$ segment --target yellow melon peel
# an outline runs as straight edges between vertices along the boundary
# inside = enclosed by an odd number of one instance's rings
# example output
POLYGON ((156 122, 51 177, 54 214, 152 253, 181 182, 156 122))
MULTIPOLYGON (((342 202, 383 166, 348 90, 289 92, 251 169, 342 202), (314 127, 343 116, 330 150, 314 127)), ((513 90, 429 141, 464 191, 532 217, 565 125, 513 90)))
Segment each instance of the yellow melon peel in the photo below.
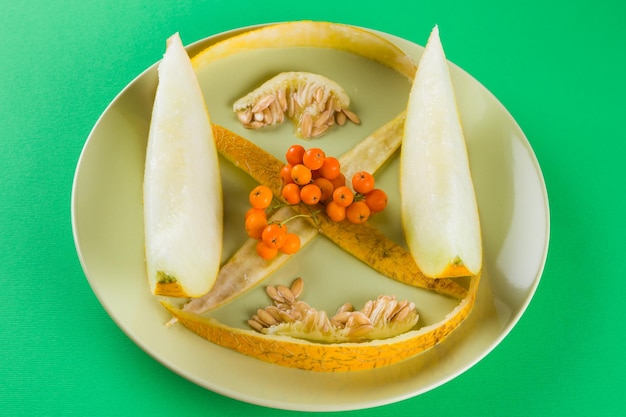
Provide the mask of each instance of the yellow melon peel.
POLYGON ((218 345, 269 363, 306 370, 324 372, 331 372, 365 370, 391 365, 415 356, 431 348, 442 341, 456 329, 470 313, 474 304, 480 276, 472 276, 467 296, 444 319, 431 325, 390 338, 358 343, 332 343, 328 344, 311 342, 286 336, 266 335, 250 330, 235 328, 225 325, 214 319, 183 311, 166 302, 162 302, 163 306, 182 324, 190 330, 209 341, 218 345))
POLYGON ((391 42, 372 32, 357 27, 336 23, 312 21, 294 21, 296 22, 281 23, 250 30, 212 45, 203 50, 192 58, 192 64, 197 71, 211 63, 243 51, 265 48, 306 47, 332 48, 356 54, 380 63, 393 69, 410 79, 414 77, 416 67, 413 59, 391 42))

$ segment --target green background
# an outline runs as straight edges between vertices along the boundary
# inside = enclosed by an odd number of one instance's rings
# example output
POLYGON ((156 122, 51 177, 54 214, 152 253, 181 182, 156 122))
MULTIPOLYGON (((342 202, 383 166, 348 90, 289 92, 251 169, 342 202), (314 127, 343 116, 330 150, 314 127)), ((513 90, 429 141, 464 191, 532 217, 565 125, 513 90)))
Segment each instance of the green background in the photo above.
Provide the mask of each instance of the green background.
POLYGON ((626 85, 622 77, 626 72, 626 2, 538 1, 513 3, 500 1, 453 2, 449 1, 255 1, 28 1, 0 5, 0 179, 2 186, 0 206, 0 415, 50 416, 231 415, 287 416, 299 413, 258 407, 212 393, 172 373, 141 350, 116 326, 94 296, 80 266, 72 238, 70 198, 74 170, 84 142, 100 114, 123 87, 162 56, 165 38, 178 30, 186 44, 223 31, 252 24, 303 19, 337 21, 385 31, 423 45, 433 25, 439 23, 447 56, 481 82, 507 107, 523 129, 535 151, 546 180, 551 209, 551 243, 546 267, 535 297, 516 327, 492 353, 464 374, 426 394, 383 407, 342 413, 349 416, 446 415, 473 416, 625 416, 626 321, 621 298, 626 175, 622 158, 626 150, 624 129, 626 85))

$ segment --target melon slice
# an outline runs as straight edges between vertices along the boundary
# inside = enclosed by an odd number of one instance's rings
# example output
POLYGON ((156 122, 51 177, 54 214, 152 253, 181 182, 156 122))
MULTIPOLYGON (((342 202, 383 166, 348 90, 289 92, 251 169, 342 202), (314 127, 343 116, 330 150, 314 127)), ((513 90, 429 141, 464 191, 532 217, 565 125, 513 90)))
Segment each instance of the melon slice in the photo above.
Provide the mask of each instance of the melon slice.
POLYGON ((155 295, 178 297, 197 297, 209 291, 215 282, 220 265, 223 229, 223 205, 219 164, 210 120, 197 78, 178 34, 167 39, 167 47, 163 59, 158 68, 159 83, 157 87, 149 133, 144 178, 144 212, 146 261, 150 288, 155 295))
POLYGON ((439 36, 438 27, 434 27, 420 61, 410 94, 402 144, 400 174, 403 224, 409 249, 417 264, 424 274, 433 278, 452 277, 478 274, 482 266, 482 245, 478 209, 470 170, 467 150, 445 54, 439 36))

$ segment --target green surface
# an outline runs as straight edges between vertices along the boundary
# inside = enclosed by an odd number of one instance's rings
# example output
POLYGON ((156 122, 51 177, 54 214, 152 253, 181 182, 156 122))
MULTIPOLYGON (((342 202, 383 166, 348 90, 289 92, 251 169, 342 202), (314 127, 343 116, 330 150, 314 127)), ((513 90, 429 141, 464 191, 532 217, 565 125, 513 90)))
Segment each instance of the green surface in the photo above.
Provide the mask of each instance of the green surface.
POLYGON ((241 415, 280 416, 297 413, 251 406, 213 393, 183 379, 144 353, 115 325, 92 292, 77 260, 70 223, 70 193, 75 166, 87 135, 107 105, 127 83, 162 56, 165 38, 178 30, 186 44, 228 29, 259 23, 303 19, 328 20, 374 28, 423 44, 434 23, 439 24, 447 56, 491 90, 516 118, 534 148, 545 177, 551 205, 551 244, 545 271, 535 297, 517 326, 493 352, 463 375, 424 395, 380 408, 342 413, 355 416, 438 415, 489 416, 626 415, 624 343, 626 322, 621 307, 619 265, 624 254, 625 171, 622 159, 626 148, 623 128, 626 61, 625 2, 528 2, 512 5, 497 1, 461 2, 302 2, 150 1, 60 1, 52 2, 23 1, 1 6, 0 111, 2 198, 0 205, 0 273, 2 277, 0 367, 0 415, 103 415, 241 415))

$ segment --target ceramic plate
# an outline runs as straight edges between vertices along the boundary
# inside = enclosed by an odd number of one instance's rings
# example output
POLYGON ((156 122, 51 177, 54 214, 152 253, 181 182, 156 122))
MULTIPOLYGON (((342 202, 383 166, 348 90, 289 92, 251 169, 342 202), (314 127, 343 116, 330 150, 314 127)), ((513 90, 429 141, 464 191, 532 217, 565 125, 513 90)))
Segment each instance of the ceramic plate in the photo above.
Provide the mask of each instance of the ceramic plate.
MULTIPOLYGON (((483 358, 508 334, 524 312, 538 284, 547 253, 549 234, 549 213, 547 195, 540 168, 527 139, 510 114, 482 85, 458 67, 450 65, 465 134, 481 217, 484 242, 484 271, 473 313, 450 337, 426 353, 392 366, 374 370, 339 373, 315 373, 268 364, 209 343, 181 326, 165 327, 168 315, 148 289, 143 253, 142 182, 148 130, 156 84, 156 63, 131 82, 106 109, 88 137, 76 169, 72 200, 72 216, 76 247, 85 273, 95 294, 111 317, 136 344, 173 371, 210 390, 246 402, 276 408, 309 411, 333 411, 359 409, 387 404, 424 393, 456 377, 483 358)), ((215 63, 198 73, 212 121, 239 133, 282 159, 286 148, 296 141, 291 122, 275 128, 254 131, 242 129, 231 110, 233 101, 281 71, 307 71, 320 73, 340 83, 352 98, 351 108, 360 116, 363 124, 338 127, 323 137, 309 142, 337 157, 401 111, 406 105, 410 84, 404 77, 381 65, 347 53, 325 49, 293 48, 243 52, 215 63)), ((321 236, 315 239, 265 282, 289 284, 298 275, 305 279, 304 301, 331 313, 347 300, 358 306, 384 292, 415 301, 424 326, 440 320, 457 304, 453 300, 404 285, 381 276, 348 255, 321 236)), ((243 222, 248 193, 256 183, 222 159, 225 207, 224 261, 245 240, 243 222)), ((397 154, 377 175, 377 184, 388 192, 391 206, 370 220, 401 244, 404 236, 399 221, 398 158, 397 154)), ((246 328, 245 321, 258 308, 269 304, 261 285, 211 314, 229 325, 246 328)), ((400 38, 382 34, 418 60, 423 48, 400 38)), ((190 55, 217 41, 242 31, 238 30, 207 38, 188 47, 190 55)))

